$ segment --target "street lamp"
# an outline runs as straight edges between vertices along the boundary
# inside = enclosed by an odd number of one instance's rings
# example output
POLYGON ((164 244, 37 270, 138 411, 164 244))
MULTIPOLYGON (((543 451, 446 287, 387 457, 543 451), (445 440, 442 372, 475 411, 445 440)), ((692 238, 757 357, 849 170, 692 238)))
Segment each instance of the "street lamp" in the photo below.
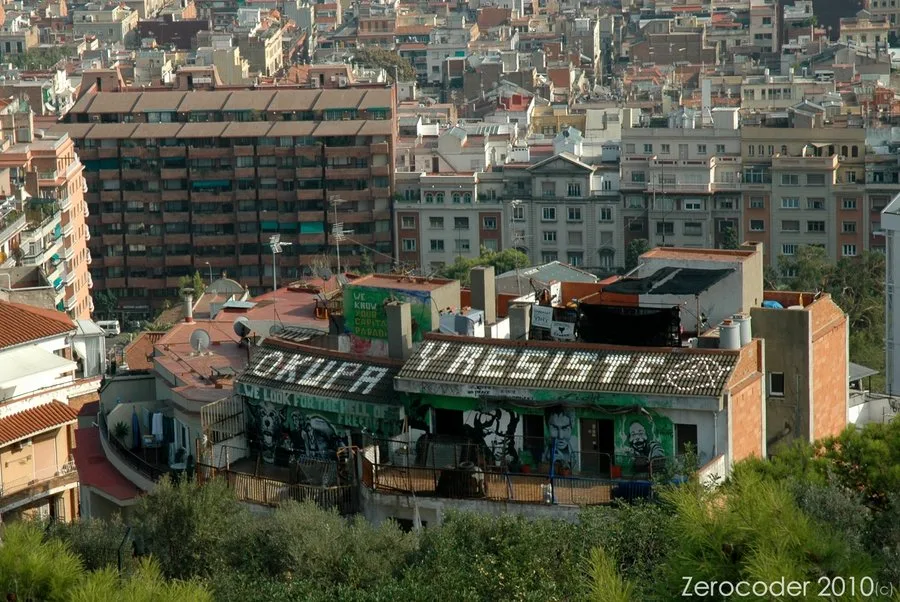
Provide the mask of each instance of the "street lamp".
POLYGON ((269 242, 272 251, 273 263, 273 292, 277 290, 277 274, 276 255, 282 253, 283 247, 293 245, 289 242, 281 242, 280 238, 280 234, 271 235, 269 242))
POLYGON ((213 275, 211 263, 207 261, 206 260, 205 265, 209 267, 209 279, 210 285, 212 284, 213 280, 213 275))

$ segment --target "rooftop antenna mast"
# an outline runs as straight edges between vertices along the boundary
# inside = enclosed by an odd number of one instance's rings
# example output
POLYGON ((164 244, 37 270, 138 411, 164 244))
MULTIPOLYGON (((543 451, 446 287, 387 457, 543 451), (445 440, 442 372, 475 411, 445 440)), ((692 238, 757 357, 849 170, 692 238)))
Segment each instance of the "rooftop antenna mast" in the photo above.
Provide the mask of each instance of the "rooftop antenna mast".
POLYGON ((340 242, 346 239, 346 234, 352 234, 352 230, 343 230, 343 222, 338 221, 338 206, 346 201, 335 195, 330 198, 330 202, 334 208, 335 220, 332 227, 332 236, 335 242, 337 259, 337 271, 338 275, 342 275, 340 253, 340 242))

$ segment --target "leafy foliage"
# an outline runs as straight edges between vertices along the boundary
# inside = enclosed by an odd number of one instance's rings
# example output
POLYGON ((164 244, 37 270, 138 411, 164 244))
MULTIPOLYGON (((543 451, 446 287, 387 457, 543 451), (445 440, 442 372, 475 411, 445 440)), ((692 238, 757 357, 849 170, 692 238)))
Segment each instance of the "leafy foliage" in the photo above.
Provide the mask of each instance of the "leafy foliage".
POLYGON ((113 318, 118 308, 118 299, 116 295, 108 289, 105 289, 92 296, 95 303, 95 314, 104 318, 113 318))
POLYGON ((590 590, 589 599, 596 602, 630 602, 634 599, 633 586, 622 579, 619 575, 612 559, 601 547, 591 549, 588 565, 588 572, 590 579, 590 590))
POLYGON ((392 82, 395 77, 395 72, 400 81, 408 81, 416 79, 416 72, 409 60, 403 58, 398 54, 385 49, 370 46, 368 47, 358 48, 354 50, 353 62, 357 63, 365 67, 374 68, 383 68, 392 82))
POLYGON ((626 249, 625 266, 626 271, 629 271, 638 266, 640 256, 650 250, 649 240, 643 239, 635 239, 628 244, 626 249))
MULTIPOLYGON (((118 550, 126 539, 127 529, 120 518, 116 517, 108 521, 88 519, 70 523, 54 522, 49 525, 47 532, 50 537, 61 541, 68 545, 70 550, 78 556, 86 569, 92 571, 118 564, 118 550)), ((127 571, 133 568, 134 561, 131 551, 130 541, 125 541, 122 557, 124 564, 123 569, 127 571)))
POLYGON ((15 68, 27 70, 48 69, 54 66, 61 61, 75 56, 75 49, 71 47, 60 46, 58 47, 39 47, 30 49, 23 53, 4 55, 3 60, 12 64, 15 68))
POLYGON ((722 248, 734 250, 740 248, 740 241, 739 241, 736 228, 732 227, 724 230, 723 235, 722 248))
POLYGON ((506 249, 502 251, 492 251, 482 248, 479 257, 474 259, 465 259, 461 257, 457 257, 454 263, 443 267, 438 273, 439 277, 459 280, 462 286, 468 286, 470 282, 470 272, 472 268, 479 266, 494 266, 496 275, 519 268, 526 267, 529 262, 525 254, 515 249, 506 249))
POLYGON ((195 271, 194 276, 182 276, 179 281, 179 289, 183 297, 184 293, 184 289, 193 289, 193 297, 195 300, 204 294, 207 285, 199 271, 195 271))

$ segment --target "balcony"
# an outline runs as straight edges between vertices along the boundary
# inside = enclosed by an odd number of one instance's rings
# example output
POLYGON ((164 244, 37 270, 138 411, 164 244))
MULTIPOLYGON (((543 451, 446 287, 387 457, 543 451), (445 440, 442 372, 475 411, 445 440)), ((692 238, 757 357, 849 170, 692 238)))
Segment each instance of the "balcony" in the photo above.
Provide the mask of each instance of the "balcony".
POLYGON ((0 219, 0 243, 3 243, 11 239, 25 228, 27 224, 27 215, 16 210, 12 210, 0 219))
POLYGON ((545 454, 545 442, 543 438, 517 442, 518 463, 508 463, 506 454, 470 444, 428 442, 433 449, 427 456, 453 459, 449 466, 439 467, 417 463, 416 453, 403 442, 380 440, 372 441, 373 454, 367 454, 363 462, 363 483, 367 488, 385 493, 456 499, 480 499, 504 503, 555 504, 582 506, 609 504, 617 500, 631 500, 649 497, 653 477, 677 466, 678 458, 660 458, 651 460, 593 452, 572 453, 567 462, 558 461, 554 467, 541 459, 545 454), (376 462, 371 462, 368 458, 375 456, 376 462))
POLYGON ((159 148, 159 158, 167 158, 184 157, 186 154, 186 146, 165 146, 159 148))
POLYGON ((351 167, 330 167, 326 168, 326 178, 330 180, 335 179, 346 179, 350 180, 363 179, 368 179, 370 176, 370 172, 369 168, 361 168, 351 167))
POLYGON ((295 191, 297 200, 321 200, 325 197, 325 192, 320 189, 300 189, 295 191))
POLYGON ((693 193, 708 194, 712 188, 710 183, 662 183, 652 182, 647 184, 646 188, 647 192, 665 193, 693 193))
POLYGON ((57 464, 34 470, 33 474, 8 481, 0 485, 0 509, 12 506, 19 506, 46 495, 50 492, 78 483, 78 474, 71 459, 62 464, 57 464))

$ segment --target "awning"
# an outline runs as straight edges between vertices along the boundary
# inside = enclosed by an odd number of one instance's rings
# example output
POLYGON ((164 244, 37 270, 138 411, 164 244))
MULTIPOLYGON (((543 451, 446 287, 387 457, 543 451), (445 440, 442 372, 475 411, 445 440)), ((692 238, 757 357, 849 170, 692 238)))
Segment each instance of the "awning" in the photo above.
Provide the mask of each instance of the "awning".
POLYGON ((231 182, 226 180, 197 180, 190 182, 193 189, 208 189, 223 188, 231 186, 231 182))
POLYGON ((324 233, 324 222, 301 222, 300 227, 300 234, 317 234, 324 233))
POLYGON ((54 400, 49 403, 38 406, 0 419, 0 446, 4 446, 40 433, 72 423, 77 420, 77 411, 69 406, 58 401, 54 400))
POLYGON ((851 362, 849 364, 849 382, 855 382, 874 375, 878 374, 878 371, 862 365, 851 362))

